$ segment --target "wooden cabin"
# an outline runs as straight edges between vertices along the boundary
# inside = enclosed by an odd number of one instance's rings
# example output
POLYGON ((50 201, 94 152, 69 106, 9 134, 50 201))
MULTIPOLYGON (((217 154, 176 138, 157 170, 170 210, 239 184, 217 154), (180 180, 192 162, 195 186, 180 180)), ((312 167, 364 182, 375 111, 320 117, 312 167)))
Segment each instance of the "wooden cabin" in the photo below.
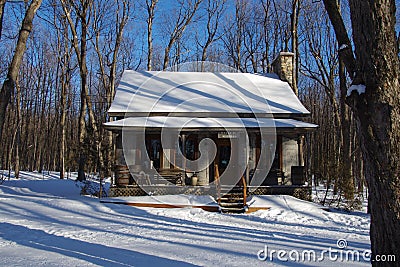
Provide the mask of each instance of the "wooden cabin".
MULTIPOLYGON (((108 196, 120 196, 154 194, 216 194, 225 187, 228 191, 237 186, 246 187, 246 194, 288 194, 301 196, 306 199, 310 189, 306 182, 302 149, 305 133, 316 129, 317 125, 301 121, 309 114, 289 85, 290 82, 282 80, 284 67, 280 66, 281 78, 274 74, 225 73, 221 72, 180 72, 124 71, 113 102, 108 112, 113 119, 104 126, 116 134, 116 173, 108 196)), ((279 56, 290 58, 290 54, 284 53, 279 56)), ((286 62, 280 58, 280 62, 286 62)))

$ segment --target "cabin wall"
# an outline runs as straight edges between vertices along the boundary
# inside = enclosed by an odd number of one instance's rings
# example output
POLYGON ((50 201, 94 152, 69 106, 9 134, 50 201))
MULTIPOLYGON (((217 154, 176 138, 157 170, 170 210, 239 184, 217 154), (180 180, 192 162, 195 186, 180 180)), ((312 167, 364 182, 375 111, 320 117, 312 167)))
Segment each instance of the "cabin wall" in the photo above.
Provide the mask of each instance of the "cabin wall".
POLYGON ((294 166, 298 166, 299 164, 298 151, 298 145, 297 140, 293 139, 290 139, 286 137, 282 137, 282 170, 284 173, 285 179, 290 181, 291 177, 291 167, 294 166))
POLYGON ((248 169, 248 173, 246 173, 246 181, 248 185, 250 183, 249 178, 249 176, 253 174, 255 170, 257 161, 258 159, 258 155, 259 148, 257 147, 257 143, 259 143, 257 139, 257 135, 253 133, 251 135, 250 133, 249 144, 249 154, 248 169))
MULTIPOLYGON (((198 175, 198 184, 201 185, 207 185, 211 182, 211 178, 209 177, 213 174, 210 171, 210 167, 206 167, 206 168, 200 171, 198 175)), ((198 138, 201 140, 205 138, 209 138, 209 135, 205 134, 199 134, 198 138)), ((212 161, 211 160, 206 153, 206 161, 208 162, 212 161)), ((209 149, 207 145, 206 147, 207 151, 209 149)), ((210 166, 213 166, 213 164, 210 164, 210 166)))
POLYGON ((115 164, 118 165, 126 165, 125 159, 123 154, 122 143, 122 133, 118 133, 116 136, 116 141, 115 158, 115 164))

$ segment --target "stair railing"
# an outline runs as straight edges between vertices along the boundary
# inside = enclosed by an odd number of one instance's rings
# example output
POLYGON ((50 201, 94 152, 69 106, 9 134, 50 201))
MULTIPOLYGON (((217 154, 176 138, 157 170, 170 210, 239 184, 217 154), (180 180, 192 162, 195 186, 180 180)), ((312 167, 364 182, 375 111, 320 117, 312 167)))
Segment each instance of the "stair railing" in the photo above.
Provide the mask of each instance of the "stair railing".
POLYGON ((244 176, 242 176, 241 179, 243 186, 243 206, 246 207, 247 203, 247 184, 244 176))
POLYGON ((214 166, 214 172, 215 180, 217 195, 218 205, 222 204, 221 203, 221 188, 220 177, 219 173, 218 166, 216 163, 214 166))

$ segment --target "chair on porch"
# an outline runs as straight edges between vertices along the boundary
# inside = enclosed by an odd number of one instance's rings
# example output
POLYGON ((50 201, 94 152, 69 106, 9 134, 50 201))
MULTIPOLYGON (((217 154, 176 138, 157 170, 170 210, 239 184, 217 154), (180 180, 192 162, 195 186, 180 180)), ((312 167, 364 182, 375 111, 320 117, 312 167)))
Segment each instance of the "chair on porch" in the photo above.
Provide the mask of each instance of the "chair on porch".
POLYGON ((305 170, 304 166, 292 166, 291 169, 291 175, 292 185, 304 185, 305 183, 305 170))
POLYGON ((283 170, 277 169, 271 169, 268 174, 266 178, 262 184, 262 185, 267 186, 271 186, 278 185, 280 180, 281 182, 284 177, 284 175, 282 171, 283 170))
POLYGON ((164 184, 173 183, 171 184, 183 186, 184 184, 184 180, 185 174, 184 176, 184 171, 180 169, 159 169, 158 171, 158 175, 155 175, 154 180, 155 183, 164 184))
POLYGON ((132 174, 132 175, 134 179, 138 185, 150 185, 151 183, 149 174, 147 174, 143 171, 138 172, 140 173, 136 173, 132 174))

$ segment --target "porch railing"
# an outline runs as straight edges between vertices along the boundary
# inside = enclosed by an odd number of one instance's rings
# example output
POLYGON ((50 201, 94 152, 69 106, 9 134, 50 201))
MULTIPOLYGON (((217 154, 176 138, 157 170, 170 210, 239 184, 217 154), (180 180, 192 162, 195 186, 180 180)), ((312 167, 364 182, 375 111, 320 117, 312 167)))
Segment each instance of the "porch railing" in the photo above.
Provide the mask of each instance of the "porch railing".
POLYGON ((243 206, 246 207, 247 203, 247 184, 244 176, 242 176, 241 179, 243 187, 243 206))
POLYGON ((221 203, 221 187, 219 171, 218 166, 216 163, 214 166, 214 175, 216 187, 217 195, 217 199, 219 206, 221 203))
MULTIPOLYGON (((219 172, 217 163, 214 166, 214 174, 215 178, 216 190, 218 203, 220 206, 221 202, 221 189, 222 185, 221 184, 219 172)), ((246 180, 244 176, 242 176, 241 179, 237 185, 237 186, 240 185, 242 186, 243 194, 243 207, 246 207, 247 205, 247 185, 246 180)))

